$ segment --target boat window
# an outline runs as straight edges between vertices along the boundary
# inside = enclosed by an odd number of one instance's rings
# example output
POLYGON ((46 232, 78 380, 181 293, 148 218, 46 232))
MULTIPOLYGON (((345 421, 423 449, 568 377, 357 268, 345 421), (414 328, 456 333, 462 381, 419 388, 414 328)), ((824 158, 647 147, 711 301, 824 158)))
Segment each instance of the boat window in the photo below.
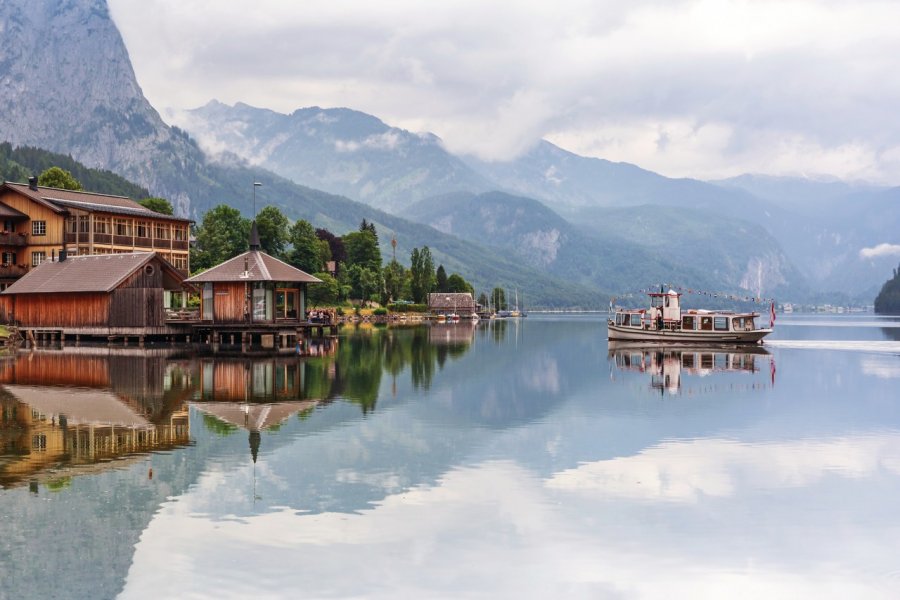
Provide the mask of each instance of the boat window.
POLYGON ((724 353, 716 353, 714 356, 715 369, 723 370, 728 367, 728 354, 724 353))
POLYGON ((630 325, 630 314, 625 313, 627 314, 623 315, 623 325, 628 326, 630 325))
POLYGON ((714 329, 718 331, 728 331, 728 323, 726 317, 714 317, 714 329))
POLYGON ((622 314, 618 313, 616 315, 615 324, 618 325, 622 325, 623 318, 622 314))
POLYGON ((632 319, 631 326, 639 328, 642 327, 642 316, 639 314, 634 314, 633 316, 632 314, 632 319))
POLYGON ((651 296, 651 307, 657 307, 657 308, 662 306, 662 297, 660 296, 651 296))
POLYGON ((685 368, 693 368, 695 365, 695 357, 693 353, 684 353, 682 356, 682 366, 685 368))
POLYGON ((704 353, 700 355, 700 367, 703 369, 713 369, 713 354, 709 353, 704 353))
POLYGON ((712 330, 712 317, 701 317, 700 324, 700 329, 707 331, 712 330))
POLYGON ((684 316, 682 319, 682 330, 694 330, 696 327, 695 318, 692 316, 684 316))

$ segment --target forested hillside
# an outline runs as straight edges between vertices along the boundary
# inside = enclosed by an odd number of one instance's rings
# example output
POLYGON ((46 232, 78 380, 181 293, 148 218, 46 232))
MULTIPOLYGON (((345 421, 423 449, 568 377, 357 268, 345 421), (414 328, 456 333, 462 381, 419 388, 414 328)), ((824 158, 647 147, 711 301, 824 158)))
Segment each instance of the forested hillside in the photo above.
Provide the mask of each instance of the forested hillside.
POLYGON ((874 303, 875 312, 882 314, 900 314, 900 268, 893 269, 893 277, 884 284, 874 303))

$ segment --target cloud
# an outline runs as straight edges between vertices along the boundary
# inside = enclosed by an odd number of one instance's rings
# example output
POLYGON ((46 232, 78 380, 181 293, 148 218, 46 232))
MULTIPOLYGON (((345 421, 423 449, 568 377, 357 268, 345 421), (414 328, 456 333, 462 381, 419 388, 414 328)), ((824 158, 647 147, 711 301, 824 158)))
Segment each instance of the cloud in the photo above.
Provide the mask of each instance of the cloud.
POLYGON ((870 259, 891 256, 896 256, 900 255, 900 245, 886 243, 882 243, 870 248, 862 248, 859 252, 860 259, 870 259))
POLYGON ((900 183, 900 126, 893 114, 900 97, 900 79, 895 77, 900 44, 893 27, 900 18, 900 5, 889 2, 740 1, 630 2, 567 0, 551 3, 513 1, 432 3, 403 0, 380 3, 314 0, 300 4, 286 0, 258 0, 251 9, 243 2, 202 0, 195 2, 110 0, 111 12, 124 37, 142 87, 155 107, 192 108, 215 98, 230 103, 241 101, 287 113, 301 106, 347 106, 373 114, 398 127, 436 132, 451 150, 491 159, 512 158, 546 137, 577 153, 636 163, 668 175, 714 177, 752 171, 779 174, 826 171, 837 176, 900 183))

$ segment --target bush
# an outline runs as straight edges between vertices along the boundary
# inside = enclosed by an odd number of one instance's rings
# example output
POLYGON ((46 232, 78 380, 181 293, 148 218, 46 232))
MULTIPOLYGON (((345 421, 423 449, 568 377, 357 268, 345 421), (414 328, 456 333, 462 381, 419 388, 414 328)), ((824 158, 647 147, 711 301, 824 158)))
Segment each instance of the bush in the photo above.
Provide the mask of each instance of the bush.
POLYGON ((386 308, 380 307, 373 310, 372 314, 376 316, 383 316, 388 314, 388 310, 386 308))
POLYGON ((393 312, 402 313, 423 313, 427 312, 427 305, 423 304, 399 303, 395 303, 388 305, 388 309, 393 312))

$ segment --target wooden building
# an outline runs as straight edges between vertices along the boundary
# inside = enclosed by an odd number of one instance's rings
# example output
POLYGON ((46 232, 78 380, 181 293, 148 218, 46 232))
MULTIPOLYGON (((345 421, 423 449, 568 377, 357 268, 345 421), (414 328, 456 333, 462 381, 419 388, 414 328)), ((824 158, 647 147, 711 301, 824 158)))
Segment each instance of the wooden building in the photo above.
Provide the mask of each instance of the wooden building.
POLYGON ((164 291, 182 291, 184 282, 183 274, 155 252, 68 257, 64 251, 58 259, 45 262, 21 278, 0 294, 0 319, 26 330, 50 330, 77 335, 169 335, 164 306, 164 291))
POLYGON ((125 197, 66 190, 38 186, 34 177, 26 184, 3 182, 0 187, 0 291, 30 270, 50 258, 61 249, 65 248, 69 256, 118 254, 139 251, 155 251, 187 277, 189 270, 189 230, 190 220, 154 212, 125 197))
POLYGON ((309 283, 322 283, 319 279, 261 251, 255 221, 252 226, 249 251, 186 280, 190 284, 197 286, 201 291, 201 321, 214 325, 298 325, 305 322, 306 288, 309 283))
POLYGON ((429 312, 435 315, 449 315, 453 313, 464 319, 471 318, 477 312, 477 307, 471 293, 466 293, 435 292, 428 295, 428 306, 429 312))

